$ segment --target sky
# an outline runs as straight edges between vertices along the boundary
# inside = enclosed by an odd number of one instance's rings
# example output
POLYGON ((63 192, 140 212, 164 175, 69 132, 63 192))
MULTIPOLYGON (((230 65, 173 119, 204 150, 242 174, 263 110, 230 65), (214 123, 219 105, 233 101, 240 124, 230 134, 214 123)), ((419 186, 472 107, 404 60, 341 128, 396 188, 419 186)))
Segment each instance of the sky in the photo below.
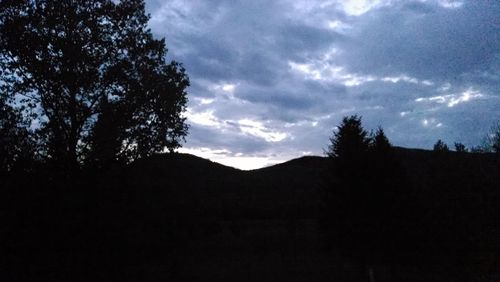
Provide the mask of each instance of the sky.
POLYGON ((191 82, 188 92, 189 103, 185 114, 190 130, 181 152, 191 153, 227 165, 243 169, 254 169, 282 162, 305 155, 323 155, 333 131, 344 116, 356 114, 362 116, 363 125, 368 131, 382 126, 392 144, 397 146, 430 149, 439 138, 452 147, 454 142, 461 142, 469 147, 480 143, 494 122, 500 120, 500 0, 457 1, 453 0, 378 0, 322 1, 302 0, 146 0, 146 8, 151 17, 149 24, 154 36, 165 38, 168 50, 168 59, 183 63, 191 82))

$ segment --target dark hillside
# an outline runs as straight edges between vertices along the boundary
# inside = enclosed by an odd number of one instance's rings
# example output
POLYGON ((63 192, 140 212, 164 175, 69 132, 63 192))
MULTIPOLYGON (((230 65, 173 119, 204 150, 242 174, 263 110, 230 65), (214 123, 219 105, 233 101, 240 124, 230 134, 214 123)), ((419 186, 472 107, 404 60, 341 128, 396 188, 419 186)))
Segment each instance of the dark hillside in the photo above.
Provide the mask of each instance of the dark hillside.
POLYGON ((255 170, 255 172, 264 171, 276 171, 280 169, 285 170, 297 169, 306 170, 311 170, 316 171, 324 169, 328 166, 328 159, 324 157, 316 156, 306 156, 295 159, 279 164, 255 170))
POLYGON ((500 197, 500 161, 498 155, 448 152, 443 154, 428 151, 399 149, 397 155, 405 169, 409 184, 408 191, 417 204, 419 218, 425 231, 423 235, 427 243, 438 252, 444 253, 448 252, 454 257, 459 251, 464 255, 468 252, 478 252, 491 253, 498 252, 500 247, 498 237, 500 230, 500 210, 498 204, 500 197))
MULTIPOLYGON (((125 168, 117 168, 94 178, 88 175, 72 181, 38 181, 36 176, 5 178, 2 192, 2 262, 0 272, 4 281, 115 281, 283 281, 368 281, 364 267, 351 257, 343 257, 337 249, 343 247, 322 228, 322 221, 343 218, 344 214, 324 216, 326 191, 339 189, 331 161, 323 157, 304 157, 274 166, 252 171, 241 171, 187 154, 165 154, 138 161, 125 168)), ((482 154, 437 153, 430 151, 396 148, 395 155, 402 169, 394 177, 402 180, 401 195, 411 199, 412 220, 405 225, 408 229, 397 252, 406 253, 399 262, 381 262, 374 267, 378 281, 477 281, 478 277, 490 277, 499 268, 500 254, 499 161, 496 155, 482 154)))
POLYGON ((205 160, 191 155, 181 154, 161 155, 134 163, 124 171, 120 177, 114 177, 103 182, 111 181, 116 182, 112 186, 135 190, 140 187, 139 194, 154 193, 145 197, 160 200, 164 206, 176 207, 175 210, 183 215, 194 214, 225 219, 230 218, 264 219, 289 217, 293 213, 293 217, 316 217, 319 204, 318 194, 323 184, 328 160, 320 157, 306 157, 264 169, 249 171, 242 171, 205 160))

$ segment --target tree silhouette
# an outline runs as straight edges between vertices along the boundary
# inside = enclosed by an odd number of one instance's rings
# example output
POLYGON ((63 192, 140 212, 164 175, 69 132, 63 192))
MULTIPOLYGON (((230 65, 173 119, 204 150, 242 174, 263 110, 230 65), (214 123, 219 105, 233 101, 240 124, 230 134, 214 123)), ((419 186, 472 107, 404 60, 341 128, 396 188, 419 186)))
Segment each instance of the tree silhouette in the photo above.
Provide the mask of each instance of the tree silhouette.
POLYGON ((379 126, 375 134, 371 138, 369 156, 368 160, 370 164, 370 166, 366 174, 369 175, 369 179, 383 189, 386 189, 393 177, 390 177, 395 174, 398 168, 393 153, 393 148, 382 128, 379 126))
POLYGON ((440 139, 434 144, 433 149, 434 151, 439 152, 448 152, 449 150, 448 146, 440 139))
POLYGON ((120 156, 122 141, 121 135, 124 129, 123 128, 124 121, 120 121, 119 119, 125 117, 119 113, 116 108, 112 106, 106 97, 102 97, 103 101, 101 103, 101 112, 98 117, 95 125, 89 137, 89 149, 86 153, 88 165, 95 169, 101 169, 115 163, 125 162, 127 160, 120 156))
POLYGON ((103 155, 107 155, 106 159, 123 159, 130 160, 180 146, 180 142, 187 133, 187 127, 181 113, 186 109, 186 91, 189 81, 182 66, 176 62, 165 62, 166 49, 164 40, 155 40, 147 26, 149 16, 145 14, 144 0, 125 0, 117 2, 109 0, 87 1, 80 0, 64 1, 47 0, 43 1, 19 0, 0 2, 0 51, 1 87, 4 92, 17 99, 17 105, 34 113, 45 143, 48 157, 63 168, 78 168, 81 163, 103 160, 103 155), (114 141, 106 145, 109 140, 114 141))
POLYGON ((8 104, 4 96, 5 95, 0 95, 0 172, 9 172, 18 169, 22 170, 29 169, 29 165, 34 158, 35 150, 35 145, 32 139, 32 133, 28 130, 26 122, 22 115, 8 104))
POLYGON ((455 142, 454 144, 455 148, 455 151, 460 153, 464 153, 467 152, 467 149, 465 145, 459 142, 455 142))
POLYGON ((413 221, 412 202, 404 188, 408 186, 406 174, 398 159, 390 142, 380 126, 370 138, 362 126, 360 117, 354 116, 344 117, 337 130, 330 139, 328 155, 332 161, 332 174, 334 179, 326 198, 326 225, 329 229, 332 241, 339 242, 340 251, 346 256, 357 260, 367 267, 369 280, 375 280, 374 265, 385 260, 389 260, 406 255, 402 249, 408 244, 405 240, 411 237, 410 230, 413 221))
MULTIPOLYGON (((362 128, 361 117, 354 115, 349 117, 344 117, 331 138, 327 153, 334 163, 332 173, 338 179, 333 186, 328 198, 327 208, 328 220, 332 226, 334 240, 341 241, 342 249, 346 256, 352 256, 368 267, 368 275, 373 279, 373 270, 372 265, 375 253, 374 248, 378 242, 379 235, 377 234, 380 217, 377 200, 374 196, 378 193, 372 186, 371 179, 373 175, 371 171, 370 150, 371 139, 368 135, 367 131, 362 128)), ((383 136, 379 134, 379 145, 383 146, 383 136)))
POLYGON ((492 126, 488 135, 488 140, 489 146, 491 151, 495 153, 500 153, 500 122, 498 122, 493 125, 492 126))
POLYGON ((392 146, 385 134, 382 128, 382 127, 379 126, 376 132, 372 138, 371 137, 371 142, 370 146, 371 150, 377 153, 381 154, 388 153, 392 148, 392 146))
POLYGON ((333 133, 333 135, 330 139, 330 143, 326 152, 329 157, 345 160, 350 160, 358 158, 368 151, 370 140, 367 136, 369 135, 363 128, 361 124, 362 118, 356 115, 353 115, 349 117, 344 117, 341 123, 333 133))

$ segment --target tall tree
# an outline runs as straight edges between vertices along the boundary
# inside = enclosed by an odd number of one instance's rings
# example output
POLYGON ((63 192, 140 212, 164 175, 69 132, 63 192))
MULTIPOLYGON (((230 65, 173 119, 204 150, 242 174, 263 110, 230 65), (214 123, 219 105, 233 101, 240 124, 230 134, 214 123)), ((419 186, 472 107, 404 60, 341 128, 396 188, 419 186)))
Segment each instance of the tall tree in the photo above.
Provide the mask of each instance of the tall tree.
POLYGON ((371 249, 374 245, 376 238, 373 227, 377 225, 375 219, 373 209, 373 190, 370 186, 370 172, 369 147, 371 140, 362 126, 361 117, 355 115, 342 118, 341 123, 330 139, 327 154, 332 160, 332 173, 334 180, 333 188, 328 191, 327 204, 327 221, 335 241, 341 242, 341 249, 347 256, 351 256, 355 259, 360 260, 362 264, 367 266, 369 277, 373 277, 372 259, 369 254, 371 249))
POLYGON ((371 148, 374 152, 382 154, 389 153, 390 149, 391 150, 392 146, 384 132, 382 127, 380 125, 377 129, 376 133, 374 135, 371 139, 371 148))
POLYGON ((367 267, 367 275, 370 281, 375 281, 374 265, 385 259, 393 259, 400 256, 398 248, 404 246, 402 238, 408 238, 408 230, 406 222, 411 222, 412 216, 409 208, 412 204, 403 188, 407 186, 405 174, 399 162, 390 142, 380 126, 371 136, 362 128, 361 117, 354 115, 343 119, 331 138, 327 153, 332 160, 333 184, 326 196, 326 221, 334 241, 340 244, 339 249, 347 256, 359 261, 367 267))
POLYGON ((334 132, 332 137, 330 139, 330 143, 326 152, 329 157, 343 159, 352 159, 361 155, 367 151, 370 142, 367 131, 364 130, 361 123, 362 117, 355 115, 348 117, 344 117, 341 123, 334 132))
POLYGON ((84 0, 57 1, 53 0, 5 0, 0 3, 0 68, 2 72, 0 85, 5 92, 16 97, 20 106, 35 109, 37 119, 46 140, 48 156, 57 163, 67 167, 77 168, 82 162, 91 162, 100 155, 106 154, 108 159, 119 159, 130 160, 168 149, 176 149, 187 133, 187 126, 181 114, 186 108, 186 89, 190 83, 182 65, 176 62, 166 63, 165 56, 167 51, 164 40, 155 40, 147 26, 149 16, 145 14, 144 0, 124 0, 117 2, 109 0, 88 1, 84 0), (101 143, 114 139, 112 146, 101 143))

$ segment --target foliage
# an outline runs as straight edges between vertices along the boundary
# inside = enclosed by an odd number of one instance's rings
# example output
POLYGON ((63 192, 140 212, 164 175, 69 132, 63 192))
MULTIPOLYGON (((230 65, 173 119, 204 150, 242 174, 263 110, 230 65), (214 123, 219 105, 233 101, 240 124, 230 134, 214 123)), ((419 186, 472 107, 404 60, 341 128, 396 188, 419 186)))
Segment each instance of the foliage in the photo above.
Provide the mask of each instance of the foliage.
POLYGON ((473 146, 470 148, 470 152, 475 153, 500 153, 500 122, 497 121, 497 122, 493 124, 490 128, 489 132, 482 138, 479 145, 473 146))
POLYGON ((489 146, 491 151, 495 153, 500 153, 500 122, 497 122, 491 126, 490 131, 488 135, 488 140, 489 146))
POLYGON ((458 152, 462 153, 467 152, 467 149, 465 145, 459 142, 455 142, 454 144, 455 148, 455 151, 458 152))
POLYGON ((23 117, 10 106, 2 95, 0 95, 0 171, 11 171, 17 169, 28 169, 30 165, 28 164, 34 159, 35 147, 32 138, 32 133, 28 130, 27 125, 23 117))
POLYGON ((333 135, 330 139, 330 143, 326 153, 329 157, 333 158, 348 159, 346 158, 352 159, 360 156, 367 152, 369 147, 370 142, 367 131, 364 130, 361 124, 362 117, 355 115, 348 117, 344 117, 341 123, 337 128, 338 130, 333 132, 333 135))
POLYGON ((433 151, 440 152, 448 152, 449 150, 448 146, 440 139, 434 144, 433 149, 433 151))
POLYGON ((409 220, 411 214, 408 210, 411 205, 401 188, 406 185, 403 170, 394 155, 394 151, 390 142, 380 126, 370 137, 361 125, 361 117, 355 116, 344 117, 337 130, 331 138, 327 153, 332 161, 331 173, 333 180, 326 197, 325 227, 331 232, 332 241, 338 241, 342 246, 341 251, 346 255, 360 261, 368 266, 372 265, 379 260, 393 255, 394 246, 398 246, 406 228, 401 224, 409 220))
POLYGON ((384 132, 382 127, 379 126, 376 132, 372 138, 371 136, 371 142, 370 147, 372 151, 380 153, 387 153, 391 150, 392 146, 384 132))
POLYGON ((77 167, 83 163, 124 160, 128 161, 167 149, 172 150, 178 147, 187 133, 187 126, 181 114, 186 108, 186 89, 190 84, 184 69, 178 62, 165 62, 166 49, 164 40, 155 40, 147 26, 149 16, 145 14, 144 0, 125 0, 117 2, 109 0, 87 1, 82 0, 66 1, 45 0, 41 1, 23 0, 0 1, 0 86, 3 92, 17 100, 17 110, 27 116, 28 111, 33 114, 32 121, 36 120, 40 127, 40 142, 46 144, 46 156, 63 167, 77 167))

